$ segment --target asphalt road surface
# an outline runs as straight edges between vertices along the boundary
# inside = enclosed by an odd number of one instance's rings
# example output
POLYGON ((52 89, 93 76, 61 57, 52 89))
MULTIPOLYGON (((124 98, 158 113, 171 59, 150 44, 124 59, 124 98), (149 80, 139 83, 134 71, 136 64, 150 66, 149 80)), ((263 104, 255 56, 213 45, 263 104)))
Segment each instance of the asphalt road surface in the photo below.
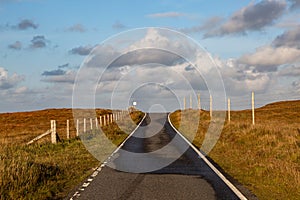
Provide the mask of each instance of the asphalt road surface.
POLYGON ((148 114, 139 127, 134 133, 112 157, 107 163, 84 190, 80 192, 79 199, 124 200, 142 200, 140 199, 152 200, 161 199, 166 200, 183 199, 187 200, 200 199, 208 200, 213 199, 224 199, 229 200, 240 199, 224 182, 199 156, 193 149, 188 146, 187 142, 182 139, 171 126, 168 121, 168 115, 164 113, 157 113, 155 114, 148 114))

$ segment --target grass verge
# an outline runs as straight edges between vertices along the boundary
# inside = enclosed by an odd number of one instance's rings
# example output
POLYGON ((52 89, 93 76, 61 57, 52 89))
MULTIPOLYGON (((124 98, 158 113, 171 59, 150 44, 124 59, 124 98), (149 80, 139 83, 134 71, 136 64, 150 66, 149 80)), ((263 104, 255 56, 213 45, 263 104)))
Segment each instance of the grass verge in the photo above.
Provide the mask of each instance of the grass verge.
MULTIPOLYGON (((29 127, 29 130, 25 128, 21 131, 30 133, 29 135, 19 134, 20 127, 14 129, 10 129, 6 135, 9 139, 2 136, 0 151, 0 199, 63 199, 68 193, 71 190, 90 175, 93 170, 99 165, 99 161, 90 154, 79 138, 75 138, 70 140, 65 140, 55 145, 47 143, 28 145, 24 145, 25 141, 37 134, 38 130, 31 132, 32 128, 31 123, 37 121, 35 117, 45 119, 43 126, 47 127, 50 116, 45 115, 41 115, 41 112, 45 113, 49 112, 57 116, 61 116, 60 120, 65 121, 67 117, 62 114, 65 110, 51 110, 49 111, 40 111, 28 113, 22 113, 17 116, 11 124, 15 124, 22 121, 24 117, 33 116, 27 123, 29 124, 19 124, 19 126, 29 127), (10 142, 15 140, 15 143, 10 142)), ((103 128, 105 135, 117 145, 126 138, 127 134, 119 128, 118 124, 114 123, 103 128)), ((135 125, 142 119, 144 113, 138 112, 132 112, 131 117, 135 123, 128 123, 124 122, 124 124, 130 124, 126 128, 126 132, 134 129, 135 125)), ((3 119, 3 113, 0 117, 3 119)), ((6 126, 10 126, 9 122, 6 126)), ((9 118, 12 119, 11 115, 9 118)))
MULTIPOLYGON (((260 199, 289 199, 293 200, 300 199, 300 107, 300 101, 292 101, 290 102, 283 102, 271 104, 256 110, 256 123, 254 127, 251 123, 251 111, 247 110, 243 111, 235 111, 231 113, 231 122, 226 121, 223 128, 221 135, 216 145, 209 155, 223 170, 241 183, 253 192, 260 199)), ((210 123, 209 113, 205 111, 201 111, 199 123, 195 123, 198 128, 194 137, 190 126, 188 126, 186 121, 181 120, 183 114, 188 115, 192 118, 196 119, 200 111, 188 110, 183 113, 179 110, 171 114, 171 121, 194 145, 201 149, 201 146, 210 123)))

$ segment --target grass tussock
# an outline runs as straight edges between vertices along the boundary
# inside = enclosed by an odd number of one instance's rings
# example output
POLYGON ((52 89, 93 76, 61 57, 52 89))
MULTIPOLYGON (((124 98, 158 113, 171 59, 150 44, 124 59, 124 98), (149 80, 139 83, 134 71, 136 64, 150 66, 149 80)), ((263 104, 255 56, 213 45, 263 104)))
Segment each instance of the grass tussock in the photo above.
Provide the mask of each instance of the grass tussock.
MULTIPOLYGON (((292 101, 290 102, 283 102, 271 104, 256 110, 256 125, 252 125, 251 111, 247 110, 243 111, 235 111, 231 113, 231 123, 226 120, 220 137, 215 147, 208 155, 225 170, 229 174, 251 190, 257 195, 259 199, 300 199, 300 105, 300 101, 292 101)), ((210 123, 209 113, 202 110, 199 125, 197 122, 198 129, 196 135, 191 140, 195 146, 200 148, 210 123)), ((177 111, 171 115, 172 121, 178 129, 188 137, 192 134, 188 126, 182 125, 186 122, 181 121, 182 115, 180 111, 177 111)), ((191 110, 183 112, 188 112, 190 116, 194 117, 198 115, 200 111, 191 110)))
POLYGON ((61 143, 56 145, 50 144, 23 146, 24 145, 8 145, 2 148, 1 149, 1 160, 0 169, 1 179, 0 186, 1 199, 61 199, 76 185, 89 175, 94 167, 96 167, 100 162, 87 152, 80 140, 74 139, 70 141, 61 143))
MULTIPOLYGON (((5 122, 4 125, 9 132, 5 132, 5 128, 1 127, 0 168, 0 199, 63 199, 73 188, 90 175, 94 168, 99 165, 99 161, 90 154, 79 138, 74 138, 67 141, 61 133, 66 131, 64 126, 57 130, 63 140, 55 145, 48 143, 36 143, 32 145, 25 145, 25 143, 48 128, 50 119, 55 119, 59 122, 63 122, 72 117, 72 113, 70 109, 57 110, 53 109, 51 110, 23 113, 0 114, 0 121, 5 122), (36 128, 33 127, 36 121, 36 128)), ((133 120, 134 123, 123 122, 130 125, 121 130, 118 124, 114 123, 103 128, 103 132, 113 143, 117 145, 123 141, 127 135, 125 132, 133 130, 136 125, 143 117, 143 113, 139 112, 133 112, 127 121, 133 120)), ((76 131, 71 125, 71 134, 75 137, 76 131)), ((97 112, 108 113, 112 111, 104 110, 97 110, 97 112)))

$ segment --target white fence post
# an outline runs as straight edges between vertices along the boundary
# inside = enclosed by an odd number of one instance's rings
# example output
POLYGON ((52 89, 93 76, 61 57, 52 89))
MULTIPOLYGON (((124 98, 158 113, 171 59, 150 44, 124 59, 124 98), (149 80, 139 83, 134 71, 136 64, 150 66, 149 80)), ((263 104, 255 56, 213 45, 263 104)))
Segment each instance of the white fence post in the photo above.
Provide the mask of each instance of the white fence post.
POLYGON ((255 105, 254 92, 252 92, 252 124, 255 125, 255 105))
POLYGON ((201 110, 201 106, 200 93, 198 95, 198 109, 201 110))
POLYGON ((69 124, 69 120, 67 120, 67 139, 70 139, 70 135, 69 124))
POLYGON ((98 118, 96 116, 95 121, 95 126, 97 130, 98 128, 98 118))
POLYGON ((77 122, 76 127, 76 137, 80 136, 79 135, 79 119, 77 119, 76 124, 77 122))
POLYGON ((84 118, 84 131, 82 132, 86 133, 86 118, 84 118))
POLYGON ((106 126, 106 115, 104 115, 103 118, 103 126, 106 126))
POLYGON ((56 144, 57 143, 56 132, 56 124, 55 120, 51 120, 51 140, 52 144, 56 144))
POLYGON ((93 130, 93 122, 91 117, 90 120, 90 130, 93 130))
POLYGON ((102 116, 100 116, 99 119, 100 123, 100 127, 102 127, 102 116))

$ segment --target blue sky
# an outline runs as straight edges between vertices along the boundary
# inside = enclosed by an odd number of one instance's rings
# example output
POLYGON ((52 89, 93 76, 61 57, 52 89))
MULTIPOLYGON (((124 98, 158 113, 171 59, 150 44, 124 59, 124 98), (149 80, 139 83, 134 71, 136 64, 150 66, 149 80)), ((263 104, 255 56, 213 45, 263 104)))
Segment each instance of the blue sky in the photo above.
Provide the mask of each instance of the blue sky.
MULTIPOLYGON (((218 63, 224 80, 225 89, 228 96, 236 99, 236 108, 247 108, 248 104, 239 104, 239 101, 246 101, 251 90, 257 92, 258 106, 272 101, 290 99, 299 99, 300 85, 300 67, 299 63, 300 51, 300 0, 278 0, 244 1, 237 0, 221 1, 188 0, 180 1, 165 0, 161 1, 95 1, 21 0, 0 0, 0 112, 32 110, 54 107, 72 107, 72 90, 75 76, 81 64, 92 48, 115 34, 137 28, 148 27, 163 27, 182 32, 192 38, 205 48, 218 63)), ((98 107, 110 107, 108 99, 104 100, 99 99, 98 107)), ((179 96, 188 96, 188 94, 178 92, 179 96)))

